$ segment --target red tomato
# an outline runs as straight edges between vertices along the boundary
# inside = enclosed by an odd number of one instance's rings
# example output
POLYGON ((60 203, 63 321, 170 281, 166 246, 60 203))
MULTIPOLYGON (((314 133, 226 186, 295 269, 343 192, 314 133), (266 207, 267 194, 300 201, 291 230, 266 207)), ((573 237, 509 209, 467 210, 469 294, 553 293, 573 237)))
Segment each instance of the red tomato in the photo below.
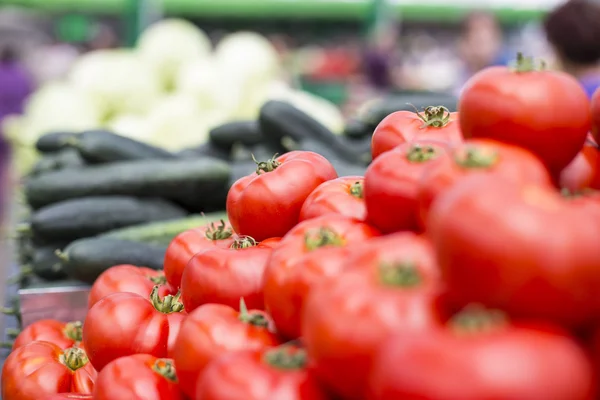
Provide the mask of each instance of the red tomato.
POLYGON ((162 359, 146 354, 137 354, 130 356, 119 358, 111 362, 99 373, 94 390, 94 400, 183 400, 184 396, 180 390, 173 361, 169 359, 162 359))
POLYGON ((385 234, 405 230, 419 230, 418 219, 418 192, 420 179, 427 170, 445 161, 449 157, 445 146, 432 142, 418 141, 400 145, 396 149, 381 156, 370 165, 365 174, 364 194, 367 211, 367 221, 385 234))
POLYGON ((366 215, 366 208, 363 195, 363 184, 364 178, 360 176, 345 176, 325 182, 318 186, 306 199, 302 207, 299 220, 302 221, 328 214, 339 214, 360 220, 364 220, 366 215))
POLYGON ((74 346, 78 346, 82 339, 82 324, 79 320, 67 323, 55 320, 39 320, 28 326, 18 335, 14 342, 12 349, 14 350, 27 344, 36 341, 45 341, 53 343, 62 349, 66 349, 74 346))
POLYGON ((503 66, 487 68, 473 76, 465 86, 459 102, 460 118, 460 125, 465 138, 488 138, 519 146, 529 150, 541 158, 555 177, 572 161, 583 145, 591 125, 590 110, 590 103, 585 92, 577 80, 568 74, 557 71, 536 71, 533 60, 520 57, 516 70, 503 66))
POLYGON ((338 276, 347 264, 347 257, 353 246, 358 245, 379 234, 376 230, 367 224, 339 214, 330 214, 301 222, 288 233, 273 252, 264 274, 264 298, 266 309, 272 317, 279 333, 288 338, 293 339, 301 335, 301 313, 307 296, 314 285, 327 278, 338 276))
POLYGON ((414 333, 403 333, 390 337, 379 347, 370 376, 370 388, 366 397, 369 400, 406 399, 465 400, 520 399, 591 400, 595 398, 592 367, 584 352, 574 339, 563 333, 510 325, 497 320, 498 314, 490 314, 487 319, 480 315, 470 316, 462 314, 456 316, 450 328, 414 333))
POLYGON ((186 266, 192 257, 197 253, 205 249, 209 249, 214 247, 223 248, 228 248, 233 242, 233 232, 229 224, 221 220, 221 224, 217 226, 213 223, 208 224, 204 227, 188 230, 176 236, 169 245, 165 254, 164 267, 164 273, 169 284, 176 288, 180 288, 182 274, 186 266))
POLYGON ((551 178, 543 164, 538 158, 528 151, 513 145, 509 145, 485 139, 471 139, 453 149, 450 157, 445 158, 434 167, 427 170, 424 174, 419 185, 419 220, 421 227, 425 225, 428 213, 434 200, 442 193, 446 191, 463 178, 475 174, 485 174, 498 175, 516 182, 551 183, 551 178))
POLYGON ((363 399, 372 356, 378 344, 393 332, 431 329, 441 324, 442 314, 438 305, 440 286, 439 272, 429 242, 424 238, 408 232, 372 239, 369 244, 357 249, 355 254, 347 259, 347 263, 353 267, 337 278, 325 281, 314 288, 309 295, 304 308, 302 323, 302 332, 308 355, 314 363, 314 373, 329 389, 344 399, 363 399))
POLYGON ((560 186, 574 192, 586 189, 600 189, 600 152, 597 145, 587 142, 583 148, 572 162, 561 172, 560 179, 560 186))
POLYGON ((566 199, 548 185, 520 184, 489 176, 473 176, 465 179, 438 199, 431 210, 428 222, 428 230, 435 246, 437 256, 449 287, 449 296, 460 306, 473 302, 506 310, 513 316, 540 318, 568 325, 581 325, 596 319, 600 312, 600 273, 600 256, 597 239, 600 235, 600 201, 592 199, 574 200, 566 199))
POLYGON ((592 127, 591 132, 597 143, 600 139, 600 89, 597 89, 594 93, 591 100, 592 127))
POLYGON ((263 274, 268 260, 272 252, 272 247, 279 242, 280 238, 274 238, 258 243, 250 237, 239 237, 234 242, 231 248, 226 249, 218 248, 209 249, 195 255, 186 267, 181 281, 182 299, 186 311, 190 312, 200 306, 209 303, 224 304, 234 308, 239 306, 240 298, 244 299, 247 306, 253 309, 264 309, 263 290, 263 274))
POLYGON ((100 300, 89 310, 84 324, 83 341, 91 362, 98 371, 102 370, 105 366, 116 358, 143 353, 159 357, 165 357, 170 356, 181 324, 186 315, 183 311, 183 304, 179 302, 178 297, 169 295, 160 300, 158 293, 158 289, 156 285, 150 296, 145 297, 132 293, 115 293, 100 300))
POLYGON ((451 145, 456 145, 462 143, 462 135, 460 130, 458 113, 450 113, 446 108, 440 106, 436 107, 427 107, 422 114, 418 112, 402 111, 398 111, 391 114, 386 117, 379 123, 374 132, 372 138, 372 158, 374 160, 382 154, 402 144, 416 140, 432 140, 437 141, 451 145))
POLYGON ((259 241, 274 237, 281 237, 297 224, 303 203, 313 190, 326 181, 337 178, 337 174, 333 166, 321 155, 306 151, 292 151, 274 159, 259 163, 256 172, 235 182, 228 193, 227 202, 227 213, 230 221, 236 232, 242 235, 248 235, 259 241))
POLYGON ((67 393, 62 393, 60 394, 56 394, 43 398, 43 400, 58 400, 71 399, 88 400, 92 400, 93 396, 90 394, 67 393))
POLYGON ((179 336, 175 345, 173 356, 182 390, 189 397, 194 397, 198 380, 207 364, 214 359, 228 352, 240 350, 256 350, 279 345, 280 341, 274 331, 273 323, 264 311, 254 310, 247 311, 244 305, 240 305, 240 312, 226 305, 214 304, 206 304, 194 310, 182 324, 179 336))
POLYGON ((171 294, 176 294, 177 290, 166 284, 166 280, 163 272, 143 267, 139 267, 131 265, 119 265, 110 268, 101 274, 96 280, 92 286, 88 301, 88 309, 105 297, 111 294, 122 292, 134 293, 145 297, 149 297, 155 285, 159 285, 159 296, 165 296, 171 294))
POLYGON ((240 351, 227 354, 211 362, 207 367, 198 384, 195 400, 325 400, 330 399, 319 386, 316 380, 306 370, 306 356, 305 351, 290 345, 284 345, 276 348, 240 351), (232 374, 232 370, 244 371, 240 374, 232 374))
POLYGON ((10 353, 3 366, 1 379, 2 385, 2 398, 6 400, 39 400, 48 395, 67 392, 88 393, 92 392, 96 376, 96 372, 88 361, 84 350, 76 347, 69 348, 65 350, 50 342, 36 341, 25 345, 16 349, 10 353))

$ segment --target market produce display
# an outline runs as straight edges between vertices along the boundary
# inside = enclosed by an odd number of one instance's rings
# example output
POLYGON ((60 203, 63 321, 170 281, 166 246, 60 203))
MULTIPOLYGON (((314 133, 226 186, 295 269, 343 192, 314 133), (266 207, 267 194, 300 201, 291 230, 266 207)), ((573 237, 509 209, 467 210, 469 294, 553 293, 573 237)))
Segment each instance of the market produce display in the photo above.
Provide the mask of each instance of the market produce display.
POLYGON ((33 212, 20 226, 21 258, 31 257, 44 246, 58 247, 50 271, 92 284, 85 321, 38 320, 18 333, 2 373, 2 400, 79 398, 122 400, 311 400, 315 399, 382 400, 420 399, 437 400, 530 399, 587 400, 598 398, 600 365, 600 251, 600 199, 597 170, 599 150, 591 135, 595 109, 566 74, 546 70, 521 56, 515 68, 491 68, 474 77, 459 100, 459 112, 436 102, 413 111, 398 109, 371 128, 366 111, 347 123, 347 134, 337 135, 292 104, 273 100, 265 102, 255 120, 232 120, 213 129, 205 146, 167 155, 151 146, 101 130, 41 137, 36 147, 47 154, 73 149, 81 164, 36 171, 25 179, 25 198, 33 212), (518 97, 528 84, 549 91, 558 84, 584 109, 559 106, 552 97, 518 97), (110 143, 124 143, 120 151, 110 152, 110 143), (373 155, 370 142, 385 143, 373 155), (511 83, 493 92, 500 78, 511 83), (533 115, 552 115, 540 122, 533 115), (219 157, 206 148, 221 149, 219 157))

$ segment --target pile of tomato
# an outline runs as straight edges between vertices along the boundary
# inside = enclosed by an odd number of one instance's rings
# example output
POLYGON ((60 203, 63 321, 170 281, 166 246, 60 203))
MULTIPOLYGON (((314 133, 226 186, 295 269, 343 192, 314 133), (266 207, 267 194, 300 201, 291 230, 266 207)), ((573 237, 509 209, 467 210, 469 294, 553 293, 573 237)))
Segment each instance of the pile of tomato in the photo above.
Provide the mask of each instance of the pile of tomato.
POLYGON ((99 277, 91 289, 88 314, 83 324, 41 320, 25 329, 17 339, 2 373, 3 400, 86 398, 113 400, 316 400, 323 399, 374 400, 411 399, 446 400, 525 399, 590 400, 597 397, 600 362, 600 210, 598 149, 594 139, 600 102, 590 101, 574 79, 562 73, 543 70, 532 60, 520 59, 514 68, 494 67, 479 73, 468 83, 460 99, 459 114, 435 106, 416 113, 402 111, 389 115, 373 134, 373 161, 364 176, 338 177, 330 162, 316 153, 299 151, 257 163, 256 172, 237 181, 228 193, 227 206, 228 220, 181 233, 168 247, 163 272, 127 265, 114 266, 99 277))

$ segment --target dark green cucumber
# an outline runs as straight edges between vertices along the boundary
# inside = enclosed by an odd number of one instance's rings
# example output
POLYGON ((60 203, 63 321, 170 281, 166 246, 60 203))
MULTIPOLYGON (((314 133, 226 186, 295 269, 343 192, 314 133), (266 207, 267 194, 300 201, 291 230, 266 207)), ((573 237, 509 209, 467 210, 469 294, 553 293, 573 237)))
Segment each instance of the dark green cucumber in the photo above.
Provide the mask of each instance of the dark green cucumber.
POLYGON ((353 175, 362 176, 366 171, 366 167, 367 166, 355 163, 350 163, 342 159, 334 152, 316 140, 305 139, 300 145, 300 150, 311 151, 323 155, 334 167, 339 176, 355 176, 353 175))
POLYGON ((87 164, 76 149, 66 148, 43 156, 34 166, 29 174, 32 176, 40 175, 40 174, 52 171, 69 168, 79 168, 87 164))
POLYGON ((165 220, 184 217, 188 213, 183 209, 167 200, 156 198, 139 198, 128 196, 99 196, 95 197, 86 197, 68 200, 46 206, 35 212, 31 218, 31 226, 34 235, 44 238, 63 239, 73 240, 85 237, 94 236, 104 232, 124 227, 148 222, 165 220))
POLYGON ((56 245, 52 245, 35 248, 32 254, 32 258, 30 262, 27 266, 30 268, 32 273, 45 280, 56 280, 65 279, 67 275, 64 272, 61 260, 55 252, 62 250, 62 244, 58 244, 56 245))
POLYGON ((355 119, 351 119, 353 120, 348 121, 344 128, 343 132, 346 137, 354 139, 366 137, 370 137, 373 132, 373 127, 369 124, 368 124, 363 121, 355 119))
POLYGON ((181 158, 188 158, 211 157, 215 157, 224 160, 229 160, 231 152, 230 149, 224 149, 213 144, 208 142, 201 145, 193 147, 179 151, 176 155, 181 158))
POLYGON ((272 100, 264 104, 260 111, 259 119, 260 127, 266 141, 276 144, 281 144, 291 150, 290 147, 294 147, 299 143, 305 140, 314 140, 319 142, 326 146, 336 153, 337 157, 353 163, 361 161, 360 155, 356 153, 353 149, 345 144, 340 138, 319 122, 302 111, 287 102, 272 100), (291 145, 287 145, 286 140, 292 142, 291 145))
POLYGON ((40 137, 37 141, 35 145, 36 149, 40 152, 45 153, 52 153, 60 150, 65 148, 67 140, 77 135, 77 133, 71 132, 61 132, 59 131, 46 134, 40 137))
POLYGON ((211 129, 209 133, 210 142, 216 146, 229 150, 236 144, 240 144, 250 146, 261 143, 264 139, 258 122, 254 120, 249 121, 239 121, 229 122, 211 129))
POLYGON ((150 159, 168 159, 177 158, 174 154, 162 149, 104 130, 93 130, 86 131, 77 136, 67 140, 68 145, 73 147, 78 150, 84 159, 92 163, 98 163, 122 161, 150 159))
POLYGON ((64 271, 69 278, 92 284, 100 274, 115 265, 128 264, 147 267, 158 270, 162 268, 166 246, 157 245, 110 238, 93 238, 80 239, 73 242, 60 254, 64 271))
POLYGON ((89 166, 75 170, 70 169, 51 172, 36 177, 32 177, 25 181, 25 193, 29 205, 35 209, 64 200, 89 196, 128 195, 142 197, 163 197, 200 207, 212 201, 213 192, 220 190, 227 185, 230 173, 230 166, 222 160, 206 157, 195 160, 187 159, 163 160, 145 160, 121 162, 89 166))
POLYGON ((126 240, 130 240, 138 242, 161 244, 168 245, 177 235, 187 230, 202 226, 212 222, 217 222, 221 220, 227 220, 227 216, 226 212, 218 212, 216 213, 210 213, 202 215, 192 215, 186 218, 143 224, 115 230, 100 235, 99 237, 126 240))

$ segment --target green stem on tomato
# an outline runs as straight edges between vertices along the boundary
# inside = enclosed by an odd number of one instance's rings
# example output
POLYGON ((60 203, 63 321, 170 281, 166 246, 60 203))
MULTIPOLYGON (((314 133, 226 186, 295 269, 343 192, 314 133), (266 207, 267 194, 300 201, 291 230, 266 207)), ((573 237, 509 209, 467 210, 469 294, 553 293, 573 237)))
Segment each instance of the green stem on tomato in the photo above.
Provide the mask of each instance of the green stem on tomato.
POLYGON ((344 245, 344 241, 342 237, 329 227, 322 227, 315 230, 305 233, 305 247, 308 251, 312 251, 322 247, 331 246, 339 247, 344 245))
POLYGON ((496 150, 481 147, 470 147, 463 152, 459 152, 455 157, 455 161, 460 167, 468 169, 483 169, 493 167, 499 160, 499 156, 496 150))
POLYGON ((274 348, 266 350, 263 355, 263 361, 269 365, 277 369, 288 370, 296 370, 304 368, 307 363, 307 356, 305 350, 293 344, 285 344, 274 348))
POLYGON ((412 145, 406 153, 406 157, 408 161, 416 163, 426 162, 435 159, 439 155, 435 148, 432 146, 412 145))
POLYGON ((184 307, 183 303, 178 300, 180 300, 181 292, 178 292, 175 296, 171 295, 166 295, 162 300, 158 294, 159 286, 157 285, 153 287, 150 296, 150 300, 156 310, 163 313, 167 314, 175 312, 179 312, 183 311, 184 307))
POLYGON ((253 160, 257 165, 256 173, 259 175, 262 173, 266 173, 274 171, 275 169, 281 165, 281 163, 275 158, 277 158, 277 154, 276 153, 273 157, 265 162, 260 161, 262 162, 257 161, 253 154, 252 157, 253 160))
POLYGON ((66 336, 70 339, 76 342, 80 342, 82 341, 82 337, 83 325, 81 321, 74 321, 66 324, 64 329, 63 331, 65 335, 66 336))
POLYGON ((523 73, 541 71, 546 70, 546 63, 542 60, 537 63, 533 57, 525 57, 521 52, 517 52, 516 60, 513 63, 512 70, 517 73, 523 73))
POLYGON ((236 237, 232 244, 231 244, 230 248, 239 250, 256 246, 258 244, 256 240, 250 236, 245 236, 239 235, 241 236, 236 237))
POLYGON ((165 285, 167 282, 166 278, 164 274, 158 274, 160 275, 152 276, 147 276, 148 279, 155 285, 165 285))
POLYGON ((349 191, 352 196, 361 199, 364 197, 363 189, 363 183, 362 181, 358 181, 356 182, 350 186, 350 190, 349 191))
POLYGON ((230 238, 233 234, 231 227, 227 227, 224 220, 220 220, 220 226, 215 226, 214 222, 210 224, 209 228, 206 230, 205 235, 207 239, 214 241, 220 240, 224 240, 230 238))
POLYGON ((169 359, 157 359, 152 367, 153 371, 159 374, 168 380, 173 382, 177 382, 177 378, 176 371, 173 361, 169 359))
POLYGON ((241 297, 239 307, 239 315, 238 317, 240 321, 254 326, 261 327, 265 327, 265 328, 269 326, 269 322, 265 316, 261 312, 255 311, 249 312, 243 298, 241 297))
POLYGON ((421 128, 431 127, 438 128, 442 128, 446 126, 451 120, 451 114, 449 110, 445 107, 441 106, 429 106, 424 109, 423 113, 420 112, 413 106, 417 115, 425 124, 421 128))
POLYGON ((422 275, 416 266, 411 263, 404 263, 390 264, 384 263, 379 266, 379 275, 380 281, 385 285, 406 288, 410 288, 418 286, 422 283, 423 279, 422 275))
POLYGON ((489 309, 477 304, 471 304, 458 313, 453 316, 448 322, 449 328, 457 334, 476 334, 491 331, 506 326, 507 320, 506 314, 499 310, 493 309, 489 309))
POLYGON ((89 362, 88 358, 84 350, 80 348, 76 347, 72 347, 65 350, 63 354, 60 358, 61 362, 73 371, 83 367, 89 362))

